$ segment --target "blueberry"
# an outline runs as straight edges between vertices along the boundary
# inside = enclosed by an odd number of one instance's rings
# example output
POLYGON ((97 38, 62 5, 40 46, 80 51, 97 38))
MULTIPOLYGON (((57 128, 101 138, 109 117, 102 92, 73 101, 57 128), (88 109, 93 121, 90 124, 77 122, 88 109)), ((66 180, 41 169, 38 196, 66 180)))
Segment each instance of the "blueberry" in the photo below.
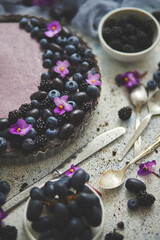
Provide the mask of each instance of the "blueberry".
POLYGON ((52 116, 48 118, 47 121, 47 127, 51 129, 55 128, 55 126, 56 128, 58 124, 58 120, 54 117, 53 118, 52 116))
POLYGON ((80 73, 75 73, 73 76, 73 80, 79 83, 83 80, 83 75, 80 73))
POLYGON ((75 53, 71 55, 70 58, 73 63, 80 63, 81 59, 81 56, 79 54, 75 53))
POLYGON ((38 26, 39 24, 39 20, 33 17, 32 19, 31 17, 31 24, 34 26, 38 26))
POLYGON ((40 40, 40 44, 42 49, 46 49, 48 47, 48 43, 47 39, 43 38, 40 40))
POLYGON ((46 50, 43 54, 43 56, 42 54, 43 59, 52 59, 53 55, 53 52, 50 50, 46 50))
POLYGON ((0 153, 4 152, 6 150, 7 146, 7 142, 5 138, 1 137, 0 138, 0 153))
POLYGON ((64 36, 58 36, 57 41, 58 44, 64 46, 67 42, 67 38, 64 36))
POLYGON ((57 90, 52 90, 48 93, 48 97, 52 100, 55 98, 53 97, 60 97, 60 92, 57 90))
POLYGON ((25 27, 25 29, 27 32, 31 32, 33 28, 33 25, 28 23, 25 27))
MULTIPOLYGON (((27 124, 32 124, 34 126, 36 123, 36 119, 32 117, 27 117, 25 120, 27 124)), ((36 101, 36 100, 35 99, 35 101, 36 101)))
POLYGON ((25 135, 25 138, 28 138, 35 139, 35 138, 37 135, 37 131, 33 128, 31 128, 29 132, 25 135))
POLYGON ((1 137, 7 140, 8 139, 10 139, 11 133, 9 132, 10 128, 6 128, 6 129, 0 131, 0 137, 1 137))
POLYGON ((58 130, 54 129, 53 130, 51 129, 47 129, 46 132, 47 137, 51 139, 53 139, 57 136, 58 130))
POLYGON ((6 199, 5 195, 1 192, 0 193, 0 206, 1 206, 5 203, 6 199))
POLYGON ((68 101, 69 104, 72 105, 73 109, 75 109, 77 105, 76 104, 74 101, 68 101))
POLYGON ((46 68, 50 68, 52 65, 52 60, 50 59, 44 59, 43 63, 43 67, 46 68))
POLYGON ((157 85, 157 84, 155 80, 151 80, 147 82, 147 86, 149 90, 155 90, 157 85))
POLYGON ((39 108, 40 106, 40 104, 37 100, 33 100, 32 99, 31 104, 33 108, 39 108))
POLYGON ((87 61, 83 61, 85 62, 82 62, 82 71, 84 72, 88 71, 89 67, 89 63, 87 61))
POLYGON ((87 94, 91 97, 97 97, 99 92, 98 88, 97 87, 93 85, 89 85, 87 88, 87 94))
POLYGON ((43 74, 42 72, 41 79, 42 80, 49 80, 50 78, 50 77, 49 73, 45 72, 43 74))
POLYGON ((23 141, 22 146, 23 150, 25 153, 29 153, 33 151, 35 146, 35 145, 34 141, 30 138, 27 138, 23 141))
POLYGON ((84 54, 85 56, 89 58, 93 57, 93 53, 92 53, 91 49, 85 49, 84 54))
POLYGON ((61 54, 58 52, 54 52, 52 57, 52 61, 55 62, 56 62, 61 59, 61 54))
POLYGON ((66 45, 65 49, 68 54, 72 54, 76 52, 76 47, 75 46, 70 44, 71 45, 66 45))
POLYGON ((76 36, 72 36, 68 38, 68 43, 70 44, 74 44, 72 45, 78 46, 79 40, 76 36))
POLYGON ((135 199, 130 199, 127 204, 129 209, 134 210, 136 210, 138 207, 138 201, 135 199))
POLYGON ((66 89, 71 92, 75 92, 77 90, 78 86, 77 82, 72 80, 71 81, 67 81, 65 85, 66 89))
POLYGON ((25 28, 28 23, 28 19, 24 17, 24 18, 21 19, 19 23, 21 28, 25 28))
POLYGON ((160 83, 160 70, 156 71, 153 75, 153 79, 158 83, 160 83))
POLYGON ((33 29, 32 27, 31 34, 31 35, 33 38, 36 37, 39 31, 39 27, 34 27, 33 29))
POLYGON ((8 193, 10 190, 10 184, 9 186, 8 182, 4 181, 0 181, 0 192, 2 192, 4 194, 8 194, 8 193))

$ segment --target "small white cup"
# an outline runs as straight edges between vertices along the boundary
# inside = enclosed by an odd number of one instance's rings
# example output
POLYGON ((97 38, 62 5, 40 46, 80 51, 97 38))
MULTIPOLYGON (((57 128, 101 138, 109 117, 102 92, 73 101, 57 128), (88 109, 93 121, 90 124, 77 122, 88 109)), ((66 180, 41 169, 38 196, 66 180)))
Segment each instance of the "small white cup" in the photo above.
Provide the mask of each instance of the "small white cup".
POLYGON ((160 38, 160 30, 158 21, 155 19, 156 18, 146 11, 138 8, 124 7, 126 8, 119 8, 109 12, 102 18, 99 24, 98 30, 98 34, 100 42, 103 48, 107 53, 110 56, 117 60, 124 62, 133 62, 141 60, 150 52, 152 51, 152 50, 157 44, 160 38), (152 45, 148 48, 142 51, 133 53, 128 53, 119 51, 112 48, 107 44, 103 37, 102 33, 104 24, 105 24, 110 17, 119 18, 122 16, 126 15, 126 16, 131 14, 135 14, 141 18, 147 17, 151 19, 153 22, 154 29, 153 41, 152 45))

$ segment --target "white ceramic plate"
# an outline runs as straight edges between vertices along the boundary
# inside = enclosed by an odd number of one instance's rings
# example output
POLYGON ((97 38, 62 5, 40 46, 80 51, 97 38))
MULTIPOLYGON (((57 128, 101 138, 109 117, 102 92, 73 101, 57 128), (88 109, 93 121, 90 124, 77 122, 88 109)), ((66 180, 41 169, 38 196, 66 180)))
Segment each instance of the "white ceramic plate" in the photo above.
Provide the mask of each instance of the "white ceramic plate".
MULTIPOLYGON (((29 239, 30 240, 38 240, 39 233, 37 233, 37 232, 33 230, 31 226, 32 222, 28 220, 26 216, 27 216, 27 211, 28 205, 31 199, 30 197, 26 203, 24 213, 24 227, 26 232, 29 239)), ((97 227, 93 227, 91 228, 93 233, 93 239, 91 240, 98 240, 102 231, 104 223, 104 208, 103 203, 100 197, 96 192, 94 189, 87 185, 94 194, 99 198, 100 202, 101 211, 102 215, 102 219, 101 224, 97 227)), ((45 209, 40 216, 46 215, 45 209)), ((52 180, 55 181, 57 180, 52 180)), ((42 185, 41 188, 43 187, 42 185)))

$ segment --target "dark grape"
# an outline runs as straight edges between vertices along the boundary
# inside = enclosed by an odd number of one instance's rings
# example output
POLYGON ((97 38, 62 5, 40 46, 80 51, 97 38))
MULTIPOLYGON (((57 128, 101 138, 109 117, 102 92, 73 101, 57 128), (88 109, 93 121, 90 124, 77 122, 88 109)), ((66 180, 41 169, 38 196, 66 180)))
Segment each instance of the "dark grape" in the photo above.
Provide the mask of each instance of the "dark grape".
POLYGON ((79 235, 80 235, 80 233, 84 231, 85 226, 82 220, 78 218, 72 218, 69 222, 67 226, 67 229, 71 235, 75 237, 79 235))
POLYGON ((70 216, 68 208, 65 204, 61 203, 57 203, 55 206, 54 210, 54 214, 56 221, 57 225, 59 225, 61 227, 65 226, 68 222, 70 218, 70 216))
POLYGON ((92 208, 93 209, 85 212, 86 218, 88 222, 91 226, 96 227, 100 225, 101 223, 102 217, 100 212, 97 206, 93 206, 92 208))
POLYGON ((47 230, 47 231, 42 232, 39 236, 38 240, 44 240, 48 239, 52 237, 52 231, 51 230, 47 230))
POLYGON ((77 198, 77 202, 81 207, 86 208, 84 209, 90 208, 95 205, 99 206, 98 205, 100 204, 99 199, 96 195, 82 192, 80 193, 79 193, 77 198))
POLYGON ((74 174, 71 179, 71 183, 72 187, 73 187, 77 190, 79 190, 83 188, 86 181, 86 172, 82 169, 78 169, 80 170, 77 170, 74 174))
POLYGON ((43 191, 44 189, 44 193, 47 197, 51 198, 54 197, 55 193, 55 183, 51 181, 49 181, 45 183, 44 187, 43 191))
POLYGON ((36 231, 39 232, 43 232, 50 229, 52 226, 52 217, 43 217, 39 218, 36 222, 35 220, 32 224, 32 228, 36 231))
POLYGON ((93 234, 89 226, 87 226, 85 230, 81 233, 79 239, 82 240, 92 240, 93 236, 93 234))
POLYGON ((27 213, 27 219, 31 221, 35 221, 39 219, 38 218, 40 217, 43 207, 43 204, 38 200, 31 200, 28 206, 27 213))
POLYGON ((43 192, 40 188, 36 187, 33 187, 30 192, 30 196, 32 199, 33 200, 39 200, 46 201, 46 198, 43 192))
POLYGON ((81 217, 82 215, 82 209, 80 208, 75 200, 72 200, 69 204, 68 206, 70 213, 73 217, 81 217))
POLYGON ((65 183, 66 182, 64 182, 60 180, 58 180, 55 184, 55 190, 56 194, 63 198, 64 197, 68 196, 69 195, 70 195, 69 189, 67 187, 65 183))
POLYGON ((64 176, 60 178, 59 181, 63 182, 69 189, 71 186, 71 178, 67 176, 64 176))

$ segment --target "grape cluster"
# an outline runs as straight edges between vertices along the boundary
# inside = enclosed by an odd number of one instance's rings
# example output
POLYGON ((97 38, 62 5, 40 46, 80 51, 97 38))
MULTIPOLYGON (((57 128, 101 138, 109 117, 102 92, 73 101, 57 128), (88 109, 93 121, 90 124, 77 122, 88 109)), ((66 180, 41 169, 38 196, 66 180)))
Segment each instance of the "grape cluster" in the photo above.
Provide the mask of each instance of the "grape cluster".
POLYGON ((50 239, 61 240, 65 239, 88 240, 92 239, 93 235, 91 227, 96 227, 100 225, 102 218, 100 204, 99 199, 90 189, 85 183, 88 180, 89 176, 84 170, 80 169, 74 173, 73 177, 65 176, 61 177, 60 179, 54 182, 50 181, 46 182, 46 183, 42 189, 35 187, 31 189, 30 194, 31 199, 27 211, 27 219, 32 222, 32 227, 35 231, 40 233, 38 240, 50 239), (47 216, 41 216, 41 214, 44 209, 47 209, 47 216))

